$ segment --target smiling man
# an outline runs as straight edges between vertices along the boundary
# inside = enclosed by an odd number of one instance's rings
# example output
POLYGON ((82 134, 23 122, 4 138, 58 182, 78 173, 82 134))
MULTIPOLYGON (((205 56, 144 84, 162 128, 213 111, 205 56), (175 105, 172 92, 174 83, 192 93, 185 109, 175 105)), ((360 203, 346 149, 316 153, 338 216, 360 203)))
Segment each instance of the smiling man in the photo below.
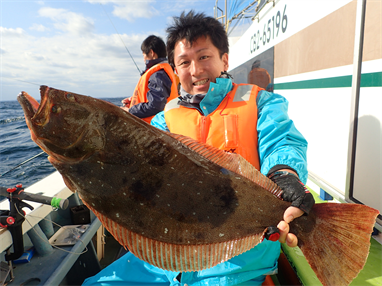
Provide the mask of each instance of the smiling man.
POLYGON ((228 53, 221 55, 217 47, 212 42, 210 36, 202 36, 196 40, 192 44, 185 39, 179 41, 175 44, 174 53, 175 57, 174 62, 178 76, 179 75, 183 90, 193 95, 200 94, 207 94, 211 82, 215 82, 217 77, 219 77, 222 71, 226 71, 228 68, 228 53))
MULTIPOLYGON (((223 150, 239 154, 284 189, 283 199, 292 202, 292 206, 284 212, 284 220, 278 224, 281 233, 280 241, 292 246, 297 246, 297 237, 289 232, 289 222, 305 213, 308 214, 314 203, 313 196, 307 191, 302 183, 307 181, 307 170, 306 157, 307 143, 287 115, 288 103, 284 97, 266 91, 256 85, 234 84, 228 73, 228 38, 223 27, 216 19, 192 12, 184 13, 178 18, 174 18, 174 24, 167 29, 167 51, 169 63, 173 66, 180 79, 180 97, 171 101, 166 105, 165 110, 154 117, 151 124, 163 130, 185 135, 223 150)), ((192 286, 197 281, 206 284, 233 285, 245 282, 254 285, 261 284, 267 274, 272 273, 277 267, 280 245, 274 242, 264 241, 253 249, 213 268, 198 272, 197 279, 188 273, 181 274, 181 282, 192 286)))
MULTIPOLYGON (((284 220, 279 223, 280 239, 276 241, 265 240, 250 250, 227 261, 208 269, 196 272, 177 272, 162 270, 143 261, 128 253, 94 277, 87 280, 86 285, 230 285, 260 285, 265 281, 265 276, 277 272, 277 262, 280 252, 280 242, 285 243, 292 247, 297 245, 297 237, 289 232, 289 222, 305 213, 308 214, 314 203, 312 195, 307 191, 302 183, 307 180, 307 171, 306 156, 307 142, 297 130, 287 114, 288 102, 282 96, 268 92, 255 85, 233 83, 228 73, 228 39, 224 28, 216 19, 192 12, 174 18, 174 24, 167 29, 167 53, 169 62, 174 68, 180 80, 180 97, 167 102, 164 112, 158 113, 150 123, 160 129, 187 136, 228 152, 239 154, 280 186, 283 190, 282 199, 293 203, 284 213, 284 220)), ((195 174, 196 181, 199 174, 195 174)))

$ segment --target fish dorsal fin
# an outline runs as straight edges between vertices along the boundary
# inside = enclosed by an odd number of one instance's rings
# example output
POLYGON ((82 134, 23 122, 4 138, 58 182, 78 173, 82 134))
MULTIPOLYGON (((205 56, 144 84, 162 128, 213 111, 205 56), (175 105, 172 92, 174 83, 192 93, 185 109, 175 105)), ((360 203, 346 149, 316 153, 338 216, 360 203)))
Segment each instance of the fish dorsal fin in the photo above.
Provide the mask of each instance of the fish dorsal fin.
POLYGON ((210 161, 230 171, 240 175, 254 182, 276 196, 281 199, 281 195, 282 191, 275 183, 265 176, 259 171, 251 164, 240 155, 226 152, 222 150, 207 144, 201 143, 189 137, 177 134, 169 134, 174 138, 179 141, 187 147, 193 151, 201 155, 210 161))

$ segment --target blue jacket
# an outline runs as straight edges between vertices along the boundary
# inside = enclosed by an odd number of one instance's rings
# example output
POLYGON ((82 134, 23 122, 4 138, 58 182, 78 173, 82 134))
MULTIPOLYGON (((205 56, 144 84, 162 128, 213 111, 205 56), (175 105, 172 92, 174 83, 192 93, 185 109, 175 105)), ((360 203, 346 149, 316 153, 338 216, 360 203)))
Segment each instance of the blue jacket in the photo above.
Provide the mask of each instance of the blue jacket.
MULTIPOLYGON (((167 98, 171 95, 171 87, 172 83, 170 78, 164 70, 159 70, 150 76, 148 84, 149 91, 146 94, 148 102, 143 102, 135 105, 129 108, 129 112, 134 115, 140 118, 143 118, 152 116, 163 110, 167 102, 167 98)), ((153 66, 164 61, 167 61, 166 58, 158 58, 158 59, 146 61, 146 68, 142 75, 149 69, 153 66)))
POLYGON ((163 286, 161 285, 181 286, 185 285, 192 286, 228 286, 241 284, 242 285, 261 285, 264 281, 266 275, 271 275, 277 273, 277 262, 280 252, 280 243, 265 240, 252 249, 227 261, 209 269, 196 272, 183 272, 179 279, 179 272, 166 271, 151 265, 139 259, 129 252, 117 260, 94 276, 89 278, 84 281, 83 285, 107 285, 134 286, 138 285, 163 286))

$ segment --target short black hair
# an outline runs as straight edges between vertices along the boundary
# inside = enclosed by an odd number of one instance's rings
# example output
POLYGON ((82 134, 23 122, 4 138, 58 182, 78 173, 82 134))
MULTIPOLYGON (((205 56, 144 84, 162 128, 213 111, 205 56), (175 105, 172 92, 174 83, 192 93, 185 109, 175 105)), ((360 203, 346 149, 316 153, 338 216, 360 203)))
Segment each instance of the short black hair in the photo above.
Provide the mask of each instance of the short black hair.
POLYGON ((159 58, 163 58, 166 57, 166 46, 163 40, 159 37, 154 35, 149 35, 142 43, 141 48, 142 52, 146 54, 146 55, 152 50, 157 54, 159 58))
POLYGON ((177 42, 186 39, 191 45, 201 37, 209 37, 214 45, 219 51, 220 57, 222 57, 224 53, 228 54, 229 50, 228 36, 223 26, 219 21, 212 17, 207 16, 203 13, 196 13, 192 10, 186 14, 185 11, 178 17, 173 18, 174 22, 173 25, 168 27, 166 31, 167 33, 167 50, 168 62, 175 68, 174 57, 174 49, 177 42))

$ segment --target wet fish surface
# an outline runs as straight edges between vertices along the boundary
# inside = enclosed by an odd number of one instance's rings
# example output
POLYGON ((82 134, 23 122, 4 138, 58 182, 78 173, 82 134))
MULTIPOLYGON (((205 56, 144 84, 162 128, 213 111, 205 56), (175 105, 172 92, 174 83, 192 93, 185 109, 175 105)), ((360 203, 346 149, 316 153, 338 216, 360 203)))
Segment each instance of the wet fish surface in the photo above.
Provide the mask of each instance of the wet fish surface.
MULTIPOLYGON (((187 137, 162 131, 106 101, 41 85, 41 104, 25 92, 19 93, 18 100, 23 108, 32 139, 49 155, 49 160, 60 173, 69 189, 77 191, 83 201, 96 215, 117 240, 139 258, 162 269, 177 271, 198 271, 212 267, 252 248, 262 241, 268 227, 276 225, 283 217, 283 213, 291 204, 280 200, 282 190, 239 155, 230 154, 187 137)), ((366 262, 370 245, 370 237, 378 211, 364 205, 323 203, 316 204, 309 215, 298 218, 290 224, 291 232, 297 235, 300 248, 323 285, 347 285, 355 278, 366 262)))

